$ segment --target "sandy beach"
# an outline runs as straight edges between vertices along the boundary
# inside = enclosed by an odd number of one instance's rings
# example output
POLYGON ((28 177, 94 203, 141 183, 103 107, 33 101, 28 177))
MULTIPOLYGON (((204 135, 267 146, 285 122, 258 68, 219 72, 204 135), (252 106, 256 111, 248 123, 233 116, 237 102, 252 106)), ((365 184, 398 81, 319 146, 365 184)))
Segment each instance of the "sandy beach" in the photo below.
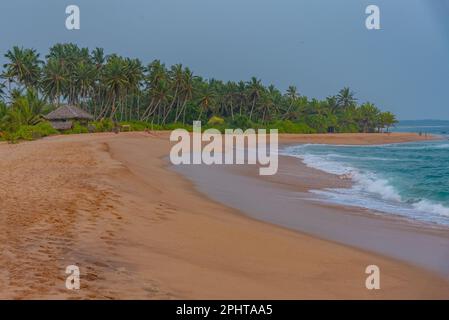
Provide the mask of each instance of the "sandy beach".
MULTIPOLYGON (((393 234, 402 240, 417 235, 432 245, 439 240, 444 246, 445 232, 440 230, 421 232, 419 228, 389 219, 368 217, 369 213, 347 208, 302 201, 304 206, 296 209, 326 218, 299 221, 303 228, 287 227, 281 222, 257 215, 257 208, 247 206, 220 185, 206 195, 201 190, 211 184, 195 172, 180 172, 169 164, 167 158, 170 148, 168 132, 114 133, 59 136, 13 145, 0 143, 0 289, 0 299, 309 299, 313 298, 334 299, 449 299, 449 284, 441 271, 406 258, 390 258, 395 252, 374 253, 376 248, 366 251, 350 244, 361 237, 361 230, 372 232, 380 225, 386 240, 393 234), (381 266, 381 290, 370 291, 365 288, 365 267, 372 264, 381 266), (74 264, 81 268, 81 291, 70 291, 65 288, 65 267, 74 264), (346 234, 350 240, 336 238, 334 233, 346 234)), ((291 159, 282 158, 279 169, 282 177, 258 178, 254 166, 213 170, 222 183, 234 183, 239 176, 242 194, 256 202, 265 194, 298 192, 346 183, 337 178, 306 167, 291 159)), ((431 139, 417 134, 330 134, 326 135, 282 135, 281 143, 381 144, 431 139)), ((431 256, 420 255, 420 259, 431 260, 431 256)))

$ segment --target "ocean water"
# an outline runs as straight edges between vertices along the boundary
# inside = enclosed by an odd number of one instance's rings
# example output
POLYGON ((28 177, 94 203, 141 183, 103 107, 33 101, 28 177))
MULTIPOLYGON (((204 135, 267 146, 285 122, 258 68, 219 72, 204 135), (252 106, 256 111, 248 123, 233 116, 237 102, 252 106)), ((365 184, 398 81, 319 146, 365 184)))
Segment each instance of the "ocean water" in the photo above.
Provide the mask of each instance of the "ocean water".
POLYGON ((426 122, 400 123, 395 130, 405 132, 424 132, 441 135, 443 140, 435 141, 369 146, 353 146, 313 145, 309 144, 293 146, 284 149, 282 153, 301 158, 306 165, 327 172, 337 174, 345 174, 351 177, 354 183, 353 187, 349 189, 339 189, 311 190, 322 200, 340 204, 369 208, 383 214, 397 215, 417 221, 449 226, 449 121, 445 122, 426 122))
POLYGON ((393 132, 415 132, 425 134, 425 133, 438 135, 445 136, 449 136, 449 120, 410 120, 408 121, 402 121, 390 130, 393 132))

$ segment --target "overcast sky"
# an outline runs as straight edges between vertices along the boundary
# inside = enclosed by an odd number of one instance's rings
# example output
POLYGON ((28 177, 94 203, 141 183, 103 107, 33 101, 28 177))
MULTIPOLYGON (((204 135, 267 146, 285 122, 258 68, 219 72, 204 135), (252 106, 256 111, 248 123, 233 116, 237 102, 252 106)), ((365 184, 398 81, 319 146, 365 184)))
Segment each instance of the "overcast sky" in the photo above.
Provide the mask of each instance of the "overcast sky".
POLYGON ((103 47, 108 54, 113 52, 127 56, 140 58, 145 64, 156 58, 168 64, 181 63, 188 66, 198 75, 225 80, 248 80, 252 75, 261 78, 265 84, 274 84, 284 90, 290 84, 296 85, 301 93, 311 97, 323 98, 336 93, 344 86, 351 86, 361 102, 368 100, 385 110, 392 110, 402 119, 449 119, 449 1, 441 0, 185 0, 0 0, 0 63, 5 63, 4 53, 14 45, 36 48, 44 56, 50 46, 58 42, 73 42, 90 48, 103 47), (65 28, 65 7, 71 4, 79 5, 81 13, 81 30, 70 31, 65 28), (365 8, 370 4, 379 5, 381 12, 381 30, 366 30, 365 25, 365 8))

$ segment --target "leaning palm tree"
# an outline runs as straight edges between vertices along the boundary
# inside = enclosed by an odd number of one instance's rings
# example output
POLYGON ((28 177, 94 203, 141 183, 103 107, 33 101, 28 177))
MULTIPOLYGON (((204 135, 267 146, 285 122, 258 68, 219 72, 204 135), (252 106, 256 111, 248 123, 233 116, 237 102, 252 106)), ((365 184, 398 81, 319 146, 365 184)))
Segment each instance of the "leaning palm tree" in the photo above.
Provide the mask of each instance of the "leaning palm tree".
POLYGON ((164 115, 163 110, 168 100, 169 96, 169 86, 165 80, 158 81, 156 86, 151 89, 151 94, 155 102, 151 108, 147 108, 146 112, 142 116, 141 120, 146 121, 153 116, 152 121, 153 123, 156 115, 157 117, 157 123, 160 124, 162 119, 164 115))
POLYGON ((182 87, 180 95, 182 100, 182 103, 180 109, 179 107, 179 112, 176 114, 174 122, 178 122, 179 119, 182 113, 183 119, 183 123, 185 123, 185 119, 187 102, 193 98, 194 92, 194 82, 196 78, 193 74, 193 73, 189 68, 185 68, 183 74, 182 87))
POLYGON ((289 105, 282 118, 285 119, 290 115, 290 113, 291 109, 298 97, 299 96, 297 90, 296 86, 291 85, 291 86, 288 87, 286 94, 286 96, 289 101, 289 105))
POLYGON ((171 89, 174 93, 173 92, 172 100, 170 104, 166 113, 166 117, 169 115, 172 110, 176 102, 176 113, 178 113, 179 103, 178 99, 180 92, 182 89, 184 78, 184 73, 183 68, 181 64, 177 64, 173 66, 172 66, 170 72, 169 70, 169 74, 171 81, 171 89))

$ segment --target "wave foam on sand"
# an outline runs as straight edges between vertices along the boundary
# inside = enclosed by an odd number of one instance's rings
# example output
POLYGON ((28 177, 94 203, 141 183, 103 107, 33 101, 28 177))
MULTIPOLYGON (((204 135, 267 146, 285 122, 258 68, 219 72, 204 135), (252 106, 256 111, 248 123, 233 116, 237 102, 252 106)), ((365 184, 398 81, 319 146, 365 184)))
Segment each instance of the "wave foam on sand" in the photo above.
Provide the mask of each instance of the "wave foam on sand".
MULTIPOLYGON (((345 178, 349 177, 353 182, 352 188, 328 188, 321 190, 311 190, 312 193, 321 196, 323 200, 345 205, 349 205, 362 207, 386 213, 398 215, 411 219, 423 222, 439 224, 449 226, 449 208, 439 203, 426 199, 421 199, 411 203, 403 198, 395 187, 386 179, 379 177, 376 173, 365 170, 362 171, 344 162, 334 160, 339 158, 346 159, 351 158, 351 156, 332 153, 321 155, 309 154, 305 151, 298 154, 298 150, 307 148, 310 144, 289 147, 282 151, 284 155, 291 156, 301 159, 303 163, 310 167, 329 173, 341 176, 345 178)), ((364 161, 401 161, 397 159, 364 156, 364 161)), ((411 147, 407 147, 401 146, 401 149, 423 150, 429 148, 429 146, 411 147)), ((431 148, 443 149, 449 147, 449 144, 440 144, 431 148)))

